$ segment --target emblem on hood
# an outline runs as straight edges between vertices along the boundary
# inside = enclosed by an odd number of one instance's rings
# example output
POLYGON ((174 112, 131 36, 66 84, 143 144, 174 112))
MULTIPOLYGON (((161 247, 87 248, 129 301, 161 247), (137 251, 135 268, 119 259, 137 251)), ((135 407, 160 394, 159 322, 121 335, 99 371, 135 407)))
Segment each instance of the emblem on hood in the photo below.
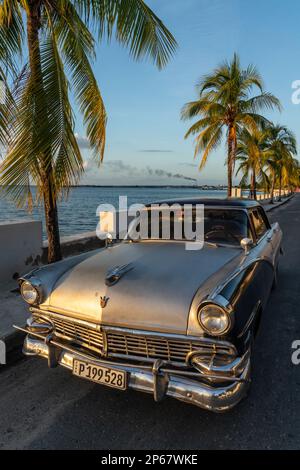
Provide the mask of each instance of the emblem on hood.
POLYGON ((121 266, 117 266, 113 268, 108 271, 105 278, 105 282, 107 286, 111 286, 117 283, 123 275, 133 269, 133 267, 134 267, 132 263, 131 263, 126 264, 121 266))
POLYGON ((100 304, 101 308, 105 308, 109 299, 109 297, 108 297, 104 295, 105 296, 100 296, 100 304))

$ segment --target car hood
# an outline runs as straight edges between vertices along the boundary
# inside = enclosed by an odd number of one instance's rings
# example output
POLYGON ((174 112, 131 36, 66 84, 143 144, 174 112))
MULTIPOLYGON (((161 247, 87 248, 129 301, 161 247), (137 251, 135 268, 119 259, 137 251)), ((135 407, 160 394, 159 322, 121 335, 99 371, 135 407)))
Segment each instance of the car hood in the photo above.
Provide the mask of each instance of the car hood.
POLYGON ((203 249, 195 251, 189 251, 185 249, 185 244, 180 242, 145 242, 116 244, 106 249, 100 250, 67 269, 54 284, 46 307, 61 314, 102 324, 138 329, 158 331, 164 331, 185 334, 187 330, 188 315, 193 298, 200 286, 205 284, 216 273, 220 276, 220 270, 227 271, 225 266, 236 264, 234 260, 239 258, 239 250, 222 247, 218 248, 205 245, 203 249), (130 263, 130 269, 124 272, 123 276, 114 284, 110 286, 106 285, 106 277, 109 270, 130 263), (101 306, 101 299, 104 295, 108 298, 106 306, 101 306))

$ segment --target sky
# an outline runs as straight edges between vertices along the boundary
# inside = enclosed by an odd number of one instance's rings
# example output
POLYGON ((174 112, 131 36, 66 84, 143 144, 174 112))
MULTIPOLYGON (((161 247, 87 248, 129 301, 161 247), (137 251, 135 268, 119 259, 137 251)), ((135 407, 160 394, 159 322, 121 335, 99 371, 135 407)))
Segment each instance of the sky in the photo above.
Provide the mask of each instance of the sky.
POLYGON ((127 50, 113 41, 109 44, 98 44, 94 69, 105 103, 108 115, 107 140, 104 162, 99 168, 91 158, 81 121, 76 111, 76 130, 85 161, 85 172, 80 184, 118 185, 153 184, 193 184, 195 180, 200 184, 226 184, 226 169, 224 165, 226 153, 225 143, 211 155, 205 169, 199 173, 198 167, 199 159, 194 160, 193 137, 185 140, 183 136, 191 123, 179 120, 182 105, 197 98, 195 86, 201 75, 208 73, 225 60, 231 60, 234 52, 238 52, 243 67, 251 63, 256 65, 264 80, 265 90, 274 94, 280 99, 284 109, 280 112, 265 113, 267 117, 288 126, 300 140, 300 105, 292 102, 293 89, 291 84, 300 79, 300 3, 293 0, 210 0, 147 0, 148 4, 171 31, 179 44, 178 50, 165 69, 159 71, 150 61, 134 62, 127 50))

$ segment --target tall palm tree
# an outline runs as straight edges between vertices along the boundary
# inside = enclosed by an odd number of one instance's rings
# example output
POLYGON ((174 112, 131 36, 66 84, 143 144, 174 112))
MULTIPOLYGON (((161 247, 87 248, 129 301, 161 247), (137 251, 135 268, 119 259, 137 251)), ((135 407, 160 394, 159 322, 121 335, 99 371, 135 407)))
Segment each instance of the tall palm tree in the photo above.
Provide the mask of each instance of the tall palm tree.
POLYGON ((297 145, 295 136, 287 127, 278 124, 271 126, 269 131, 270 135, 269 142, 269 154, 266 162, 272 177, 271 198, 271 203, 273 203, 275 185, 278 184, 279 188, 279 200, 281 200, 282 185, 283 181, 287 181, 289 175, 292 171, 295 164, 293 157, 297 154, 297 145))
POLYGON ((250 178, 250 192, 251 198, 256 199, 256 193, 257 181, 261 182, 265 182, 267 177, 264 171, 264 166, 269 150, 269 140, 270 134, 268 128, 263 130, 258 128, 250 130, 245 128, 238 134, 237 141, 237 147, 236 158, 239 163, 236 175, 240 172, 244 173, 241 181, 241 185, 245 185, 246 181, 250 178))
POLYGON ((225 62, 208 75, 202 77, 197 86, 199 98, 195 101, 187 103, 182 109, 182 119, 201 118, 189 128, 185 136, 196 135, 195 157, 203 150, 200 166, 200 170, 205 166, 208 157, 212 150, 216 149, 221 144, 224 129, 226 130, 227 148, 228 196, 231 197, 232 187, 232 178, 236 156, 237 134, 244 127, 255 129, 257 125, 269 122, 258 112, 264 109, 280 108, 280 101, 273 95, 263 91, 263 85, 261 77, 255 67, 250 65, 245 69, 241 68, 239 57, 235 53, 231 63, 225 62), (252 95, 253 89, 258 89, 258 95, 252 95))
POLYGON ((134 59, 151 58, 159 69, 165 66, 176 47, 176 41, 162 22, 142 0, 0 0, 0 77, 6 81, 6 103, 0 106, 0 143, 8 149, 0 170, 0 183, 20 205, 31 202, 30 183, 36 183, 38 199, 43 199, 48 240, 48 261, 52 262, 61 259, 57 206, 57 197, 71 185, 77 183, 83 170, 83 162, 74 133, 74 117, 68 94, 71 88, 83 117, 90 145, 100 162, 103 158, 105 142, 106 112, 102 97, 91 64, 95 57, 95 40, 110 40, 114 35, 118 42, 127 47, 134 59), (23 50, 28 50, 28 60, 26 54, 23 50))

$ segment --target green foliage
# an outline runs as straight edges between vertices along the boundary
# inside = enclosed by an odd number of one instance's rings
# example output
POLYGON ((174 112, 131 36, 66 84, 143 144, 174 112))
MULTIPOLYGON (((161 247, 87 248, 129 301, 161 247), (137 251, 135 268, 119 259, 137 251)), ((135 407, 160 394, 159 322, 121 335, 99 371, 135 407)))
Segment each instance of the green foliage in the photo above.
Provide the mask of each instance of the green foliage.
POLYGON ((233 167, 236 155, 237 134, 246 128, 254 130, 258 127, 265 127, 269 122, 260 112, 265 109, 280 108, 279 100, 273 95, 264 91, 262 78, 254 66, 249 65, 246 69, 242 69, 236 53, 231 62, 224 62, 211 73, 202 77, 197 85, 198 100, 187 103, 182 110, 182 120, 198 119, 187 131, 185 138, 195 134, 195 157, 201 152, 200 170, 204 167, 210 153, 220 145, 225 130, 228 142, 233 150, 233 156, 228 149, 227 164, 233 167), (258 94, 253 94, 254 89, 258 89, 258 94))
POLYGON ((74 120, 69 95, 71 89, 81 111, 91 149, 99 162, 103 159, 105 145, 106 111, 99 87, 93 72, 92 64, 95 57, 95 38, 109 40, 114 36, 119 43, 128 48, 134 59, 151 58, 158 68, 164 67, 177 47, 176 41, 161 21, 142 0, 42 0, 35 2, 24 0, 1 0, 0 5, 0 77, 6 80, 6 102, 0 106, 0 145, 8 150, 0 168, 0 184, 19 205, 31 204, 30 183, 36 183, 39 197, 43 195, 46 180, 50 181, 54 199, 70 186, 77 183, 83 171, 82 157, 74 133, 74 120), (28 39, 28 18, 38 23, 38 37, 33 46, 28 39), (26 41, 30 60, 28 64, 22 53, 26 41))
POLYGON ((299 183, 299 161, 293 157, 297 154, 296 141, 295 137, 289 129, 284 126, 271 124, 261 129, 244 129, 238 134, 237 160, 239 163, 237 174, 242 172, 241 186, 245 186, 250 178, 254 178, 254 183, 257 182, 259 187, 269 191, 276 186, 281 187, 282 185, 296 187, 299 183))

